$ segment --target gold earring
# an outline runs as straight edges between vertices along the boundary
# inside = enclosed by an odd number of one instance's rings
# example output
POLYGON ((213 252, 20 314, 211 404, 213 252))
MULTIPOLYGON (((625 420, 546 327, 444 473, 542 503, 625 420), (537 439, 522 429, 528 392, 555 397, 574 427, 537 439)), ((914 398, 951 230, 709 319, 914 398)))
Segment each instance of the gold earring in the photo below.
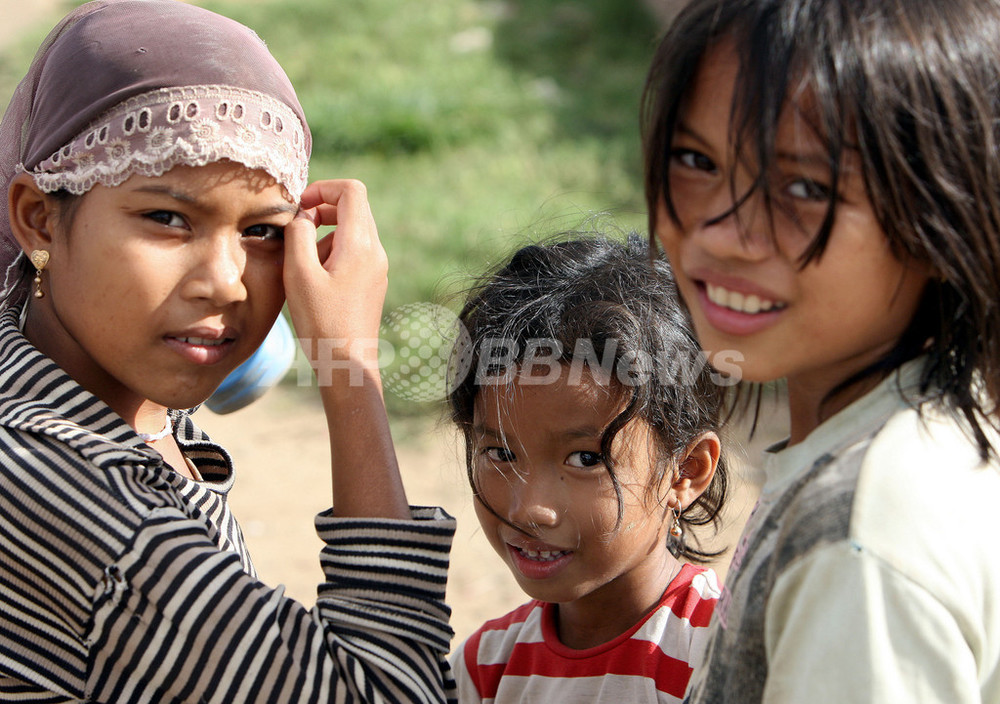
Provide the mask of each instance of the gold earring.
POLYGON ((673 518, 671 526, 669 530, 670 535, 678 540, 683 536, 683 531, 680 520, 683 509, 679 498, 674 505, 669 507, 673 514, 673 518))
POLYGON ((42 280, 42 272, 49 260, 49 253, 45 250, 33 250, 30 256, 30 260, 32 264, 36 269, 36 274, 33 281, 36 286, 34 294, 34 298, 41 298, 45 295, 41 288, 42 280))

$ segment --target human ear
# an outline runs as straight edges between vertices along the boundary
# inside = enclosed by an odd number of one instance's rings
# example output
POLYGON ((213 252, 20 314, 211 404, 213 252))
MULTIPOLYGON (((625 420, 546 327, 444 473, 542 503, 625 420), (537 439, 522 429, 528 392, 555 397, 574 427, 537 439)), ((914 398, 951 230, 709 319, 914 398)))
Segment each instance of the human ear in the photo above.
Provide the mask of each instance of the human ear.
POLYGON ((12 232, 21 249, 28 255, 35 250, 48 250, 51 246, 52 238, 51 233, 54 229, 58 215, 57 205, 55 200, 39 189, 29 174, 21 173, 13 179, 8 194, 9 219, 12 232))
POLYGON ((678 465, 671 490, 684 509, 690 506, 709 486, 714 476, 721 452, 721 445, 718 435, 713 432, 706 432, 693 441, 688 447, 678 465))

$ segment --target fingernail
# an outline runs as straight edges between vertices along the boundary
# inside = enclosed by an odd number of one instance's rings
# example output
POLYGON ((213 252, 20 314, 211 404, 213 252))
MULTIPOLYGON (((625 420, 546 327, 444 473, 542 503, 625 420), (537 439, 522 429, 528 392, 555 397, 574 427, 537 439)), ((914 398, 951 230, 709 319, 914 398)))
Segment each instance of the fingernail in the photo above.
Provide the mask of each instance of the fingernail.
POLYGON ((316 213, 315 209, 300 209, 295 216, 296 219, 303 219, 308 220, 312 224, 316 224, 316 213))

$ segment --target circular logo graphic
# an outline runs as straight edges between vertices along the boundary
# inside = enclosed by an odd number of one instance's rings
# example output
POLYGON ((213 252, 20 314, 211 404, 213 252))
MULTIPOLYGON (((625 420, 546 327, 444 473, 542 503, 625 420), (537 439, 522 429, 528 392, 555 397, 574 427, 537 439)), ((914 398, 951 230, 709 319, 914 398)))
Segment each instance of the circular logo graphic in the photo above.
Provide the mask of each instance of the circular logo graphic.
POLYGON ((443 400, 468 371, 471 361, 471 342, 467 331, 452 311, 446 307, 430 303, 414 303, 404 305, 391 311, 383 320, 380 332, 382 377, 385 388, 403 399, 416 402, 431 402, 443 400))

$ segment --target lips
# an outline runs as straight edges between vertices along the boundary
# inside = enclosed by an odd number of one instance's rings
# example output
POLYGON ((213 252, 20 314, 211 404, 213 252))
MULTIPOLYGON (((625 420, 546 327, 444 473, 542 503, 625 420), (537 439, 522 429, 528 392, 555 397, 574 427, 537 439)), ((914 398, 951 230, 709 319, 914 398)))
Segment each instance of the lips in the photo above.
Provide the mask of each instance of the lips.
POLYGON ((571 553, 569 551, 530 550, 519 548, 512 546, 516 550, 518 550, 525 559, 535 560, 543 562, 553 561, 571 553))
POLYGON ((165 343, 188 362, 199 365, 210 365, 218 363, 225 358, 234 345, 236 338, 235 334, 227 329, 205 329, 199 330, 187 331, 175 334, 168 334, 164 338, 165 343))
POLYGON ((212 339, 197 337, 179 337, 178 340, 186 344, 200 346, 213 347, 222 345, 231 340, 225 338, 212 339))
POLYGON ((574 555, 573 551, 564 550, 544 549, 539 546, 519 546, 508 543, 507 547, 510 554, 512 567, 524 577, 530 580, 541 580, 553 577, 563 570, 572 560, 574 555))
POLYGON ((705 287, 707 298, 716 305, 738 312, 752 315, 762 312, 767 312, 773 309, 783 309, 786 305, 754 294, 747 294, 727 289, 722 286, 710 284, 706 282, 705 287))
POLYGON ((718 282, 718 277, 712 276, 714 282, 710 283, 705 279, 693 278, 692 281, 696 288, 698 305, 708 325, 724 335, 735 336, 746 336, 760 332, 778 322, 788 309, 788 304, 750 284, 736 285, 727 281, 725 285, 718 282))

